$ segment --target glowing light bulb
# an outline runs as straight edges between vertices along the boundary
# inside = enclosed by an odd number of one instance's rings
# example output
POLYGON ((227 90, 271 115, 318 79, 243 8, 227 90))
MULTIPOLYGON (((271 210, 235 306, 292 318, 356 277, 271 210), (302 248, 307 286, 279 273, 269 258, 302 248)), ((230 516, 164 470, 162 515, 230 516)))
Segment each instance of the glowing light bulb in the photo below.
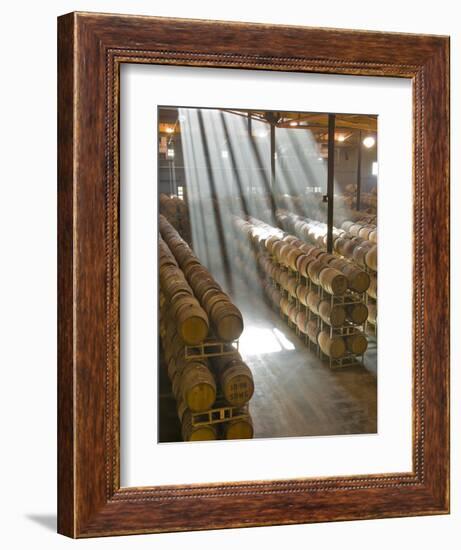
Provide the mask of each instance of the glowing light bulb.
POLYGON ((368 136, 364 138, 362 144, 367 148, 372 148, 375 144, 376 143, 375 138, 371 136, 368 136))
POLYGON ((265 138, 268 136, 269 132, 269 130, 264 128, 257 128, 252 131, 253 138, 254 137, 261 138, 265 138))

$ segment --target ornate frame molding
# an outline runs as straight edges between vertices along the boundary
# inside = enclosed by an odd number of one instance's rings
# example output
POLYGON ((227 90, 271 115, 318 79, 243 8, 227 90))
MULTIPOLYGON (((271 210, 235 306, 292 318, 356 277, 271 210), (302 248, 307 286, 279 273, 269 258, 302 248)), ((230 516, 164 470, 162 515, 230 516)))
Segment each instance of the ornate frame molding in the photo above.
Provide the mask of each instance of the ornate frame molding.
POLYGON ((449 209, 448 38, 442 37, 126 16, 74 13, 59 18, 59 297, 59 532, 74 537, 164 531, 447 513, 449 484, 448 358, 449 342, 448 277, 449 209), (140 63, 401 77, 413 79, 414 127, 414 260, 413 291, 414 324, 413 363, 413 472, 348 477, 135 488, 119 488, 119 246, 118 223, 119 187, 119 72, 121 63, 140 63), (219 30, 222 39, 218 43, 209 29, 219 30), (212 510, 206 501, 214 498, 212 510))

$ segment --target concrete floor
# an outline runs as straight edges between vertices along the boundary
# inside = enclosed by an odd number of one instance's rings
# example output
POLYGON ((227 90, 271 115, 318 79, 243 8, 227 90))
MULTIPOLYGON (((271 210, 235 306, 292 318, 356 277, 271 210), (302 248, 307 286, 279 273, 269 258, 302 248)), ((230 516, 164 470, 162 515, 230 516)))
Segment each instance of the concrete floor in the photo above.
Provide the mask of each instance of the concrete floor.
POLYGON ((252 371, 255 382, 255 392, 250 405, 256 437, 277 437, 377 433, 377 399, 376 344, 374 337, 364 358, 364 365, 332 369, 305 346, 304 342, 258 295, 238 292, 235 299, 245 319, 245 329, 240 341, 240 349, 242 356, 252 371))
MULTIPOLYGON (((240 353, 252 371, 255 383, 255 390, 250 406, 256 438, 262 438, 377 433, 377 391, 376 340, 371 337, 363 366, 357 366, 331 369, 327 363, 320 360, 264 300, 262 295, 242 284, 236 284, 232 296, 243 315, 245 327, 239 343, 240 353)), ((161 396, 159 402, 160 424, 159 442, 180 441, 180 429, 176 414, 175 403, 168 392, 168 381, 162 372, 160 378, 161 396)))

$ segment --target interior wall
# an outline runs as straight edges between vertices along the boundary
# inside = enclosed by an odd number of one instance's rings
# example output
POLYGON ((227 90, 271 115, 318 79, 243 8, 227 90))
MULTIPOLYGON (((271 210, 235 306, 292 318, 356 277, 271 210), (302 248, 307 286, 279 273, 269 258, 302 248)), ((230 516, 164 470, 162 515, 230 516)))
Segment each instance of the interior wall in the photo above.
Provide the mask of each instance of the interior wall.
MULTIPOLYGON (((355 145, 347 148, 338 148, 338 153, 335 159, 335 189, 337 192, 345 189, 346 185, 357 183, 358 150, 355 145)), ((377 176, 372 175, 372 165, 376 158, 376 147, 368 149, 362 146, 361 161, 361 188, 363 192, 368 192, 377 185, 377 176)))

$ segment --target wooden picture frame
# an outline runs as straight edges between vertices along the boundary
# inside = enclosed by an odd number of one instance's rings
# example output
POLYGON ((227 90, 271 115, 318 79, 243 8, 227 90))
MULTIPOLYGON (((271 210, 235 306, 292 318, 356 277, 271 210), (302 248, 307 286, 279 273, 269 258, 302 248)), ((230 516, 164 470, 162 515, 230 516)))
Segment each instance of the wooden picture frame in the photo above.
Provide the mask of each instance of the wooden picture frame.
POLYGON ((449 513, 449 37, 190 20, 83 13, 72 13, 58 18, 59 74, 58 113, 58 263, 59 267, 58 390, 58 532, 71 537, 89 537, 113 535, 438 514, 449 513), (356 75, 405 77, 413 80, 414 132, 414 256, 413 299, 414 322, 413 369, 413 466, 412 472, 315 479, 311 478, 198 485, 119 488, 119 251, 118 226, 119 176, 119 70, 122 63, 158 64, 356 75))

